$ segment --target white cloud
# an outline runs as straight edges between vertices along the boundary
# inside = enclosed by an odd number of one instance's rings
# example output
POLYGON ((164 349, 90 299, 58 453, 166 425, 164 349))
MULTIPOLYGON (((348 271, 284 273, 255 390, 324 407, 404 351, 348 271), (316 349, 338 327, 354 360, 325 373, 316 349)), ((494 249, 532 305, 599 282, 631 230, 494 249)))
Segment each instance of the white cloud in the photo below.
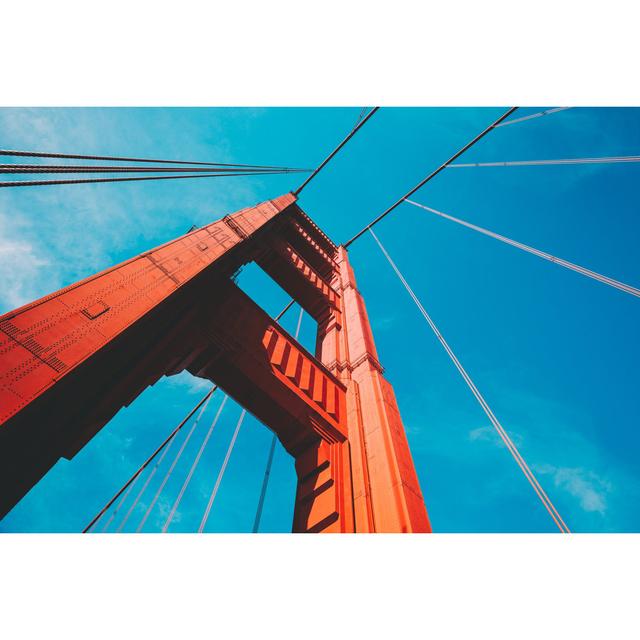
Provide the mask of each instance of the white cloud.
MULTIPOLYGON (((253 190, 257 183, 240 177, 204 185, 204 181, 179 181, 175 183, 124 183, 120 185, 77 185, 0 190, 0 314, 135 255, 139 247, 151 248, 175 236, 176 225, 185 232, 193 223, 202 224, 259 199, 253 190)), ((226 115, 212 110, 206 130, 191 121, 184 111, 151 110, 142 127, 140 114, 126 109, 0 109, 0 130, 5 148, 112 155, 132 155, 121 150, 131 149, 134 140, 136 155, 187 158, 232 161, 230 145, 220 124, 226 115), (157 151, 159 138, 163 151, 157 151)), ((59 161, 46 159, 38 162, 53 164, 59 161)))
POLYGON ((596 512, 604 515, 607 508, 607 498, 613 487, 611 482, 584 468, 556 467, 549 465, 542 465, 535 468, 535 471, 543 475, 551 475, 555 486, 569 493, 572 497, 577 498, 582 509, 587 512, 596 512))
MULTIPOLYGON (((170 513, 173 505, 173 499, 170 499, 160 496, 154 508, 155 514, 155 520, 158 528, 162 527, 170 513)), ((180 509, 177 509, 172 518, 172 523, 179 523, 182 519, 182 515, 180 509)))
MULTIPOLYGON (((523 456, 539 479, 543 486, 548 486, 549 480, 543 480, 544 475, 551 479, 554 489, 548 493, 565 504, 562 510, 577 511, 604 516, 616 516, 609 513, 610 499, 618 495, 624 474, 621 469, 612 475, 610 466, 605 464, 605 454, 581 433, 569 424, 576 419, 564 406, 521 391, 510 390, 506 397, 523 408, 523 412, 530 412, 526 407, 535 407, 540 420, 525 427, 521 424, 517 429, 505 427, 523 456), (607 477, 597 472, 607 467, 607 477), (571 465, 579 460, 583 464, 571 465), (545 462, 535 463, 542 458, 545 462)), ((470 441, 492 443, 500 447, 505 446, 491 425, 471 429, 468 433, 470 441)), ((627 478, 626 483, 633 487, 634 482, 627 478)), ((584 418, 580 418, 579 423, 588 424, 584 418)), ((570 520, 577 519, 575 512, 570 520)))
POLYGON ((16 307, 20 306, 29 300, 30 296, 28 292, 31 283, 35 278, 39 269, 49 263, 37 257, 31 244, 27 242, 13 240, 5 238, 0 238, 0 278, 2 282, 0 293, 1 300, 10 307, 16 307))
POLYGON ((37 283, 45 279, 54 289, 58 285, 57 280, 51 268, 50 260, 40 252, 33 242, 20 238, 19 234, 10 223, 8 217, 0 212, 0 312, 4 307, 8 310, 18 307, 41 295, 40 288, 37 283))
MULTIPOLYGON (((607 508, 607 496, 614 488, 610 481, 583 467, 556 466, 548 463, 536 464, 529 459, 529 465, 537 476, 550 476, 556 489, 570 495, 574 505, 576 497, 581 509, 586 512, 593 512, 604 515, 607 508)), ((469 430, 469 440, 475 442, 488 442, 504 449, 504 444, 492 426, 484 426, 469 430)), ((523 439, 519 433, 515 433, 510 428, 508 432, 512 440, 520 450, 523 446, 523 439)), ((556 437, 566 438, 568 429, 564 428, 556 428, 556 437)), ((539 458, 541 454, 531 456, 521 450, 520 452, 526 458, 539 458)), ((590 449, 589 444, 585 441, 580 444, 582 449, 590 449)), ((596 454, 592 459, 594 466, 600 464, 596 454)), ((526 443, 531 448, 530 441, 526 443)), ((546 445, 552 445, 553 440, 546 445)))
MULTIPOLYGON (((490 442, 500 447, 505 447, 504 443, 498 434, 495 428, 491 425, 480 427, 470 430, 468 435, 470 441, 481 441, 490 442)), ((512 429, 508 429, 507 432, 512 441, 516 446, 520 446, 522 441, 521 437, 518 433, 514 433, 512 429)))
POLYGON ((469 431, 469 439, 472 441, 489 441, 494 442, 498 444, 499 439, 493 428, 489 426, 484 426, 473 429, 469 431))

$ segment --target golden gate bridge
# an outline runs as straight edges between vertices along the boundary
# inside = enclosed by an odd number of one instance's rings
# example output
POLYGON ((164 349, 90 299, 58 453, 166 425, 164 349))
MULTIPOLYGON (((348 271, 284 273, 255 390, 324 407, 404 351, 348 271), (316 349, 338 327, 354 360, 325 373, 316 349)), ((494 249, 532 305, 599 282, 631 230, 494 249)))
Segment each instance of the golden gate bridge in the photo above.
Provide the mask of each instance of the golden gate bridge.
POLYGON ((141 531, 175 469, 215 392, 225 396, 206 431, 161 529, 167 532, 230 396, 243 407, 201 517, 198 531, 203 532, 247 411, 273 432, 253 527, 258 532, 277 440, 295 460, 297 483, 292 531, 297 532, 430 532, 430 524, 393 389, 384 376, 364 303, 347 250, 366 233, 370 234, 417 309, 446 352, 559 531, 570 533, 568 525, 373 228, 405 203, 636 297, 640 295, 638 288, 410 199, 442 171, 469 168, 640 162, 638 155, 467 163, 455 161, 496 128, 548 116, 570 107, 559 107, 512 119, 517 106, 509 109, 348 240, 336 245, 298 205, 299 194, 379 109, 362 110, 355 126, 315 170, 281 166, 236 164, 9 150, 0 150, 2 157, 111 162, 106 165, 48 164, 2 164, 0 173, 30 179, 1 181, 0 188, 38 187, 73 184, 310 173, 296 190, 223 217, 163 245, 0 316, 0 516, 9 512, 61 457, 71 458, 120 410, 161 377, 187 371, 214 384, 95 516, 88 518, 84 532, 124 530, 166 459, 169 465, 135 529, 141 531), (279 315, 273 319, 236 285, 234 277, 245 264, 256 263, 292 297, 279 315), (311 353, 298 342, 303 310, 318 322, 315 353, 311 353), (279 321, 297 303, 301 309, 294 335, 285 331, 279 321), (56 174, 64 177, 32 180, 31 175, 56 174), (178 433, 187 432, 176 452, 178 433))

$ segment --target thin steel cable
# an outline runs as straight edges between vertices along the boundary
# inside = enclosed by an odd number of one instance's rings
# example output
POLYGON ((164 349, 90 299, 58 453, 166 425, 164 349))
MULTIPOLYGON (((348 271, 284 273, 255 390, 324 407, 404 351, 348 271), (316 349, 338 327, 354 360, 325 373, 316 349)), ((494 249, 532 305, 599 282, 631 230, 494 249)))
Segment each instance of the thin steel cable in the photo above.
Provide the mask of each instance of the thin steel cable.
POLYGON ((202 519, 197 533, 202 533, 206 524, 211 509, 231 455, 241 426, 247 411, 243 409, 239 418, 234 432, 221 467, 202 519))
MULTIPOLYGON (((101 515, 96 522, 94 526, 98 524, 98 522, 99 524, 102 517, 101 515)), ((104 515, 103 513, 102 515, 104 515)))
POLYGON ((412 195, 432 179, 485 136, 510 115, 519 107, 511 107, 501 116, 464 146, 457 152, 433 171, 408 192, 349 240, 343 246, 346 248, 389 214, 405 200, 412 195))
MULTIPOLYGON (((262 486, 255 517, 252 532, 257 533, 259 529, 265 499, 272 466, 274 457, 277 439, 277 435, 273 434, 272 438, 266 467, 262 486)), ((304 310, 301 306, 295 333, 295 339, 298 339, 302 321, 304 310)))
POLYGON ((542 117, 548 115, 570 109, 573 107, 559 107, 557 108, 553 108, 518 118, 510 120, 504 121, 495 127, 502 127, 521 122, 536 118, 542 117))
POLYGON ((345 145, 357 132, 375 113, 380 107, 373 107, 361 121, 357 123, 351 131, 329 155, 312 173, 303 183, 298 189, 294 191, 294 195, 298 196, 300 193, 309 183, 328 163, 345 145))
POLYGON ((123 162, 139 162, 168 164, 199 165, 217 167, 221 166, 230 167, 261 167, 273 169, 281 168, 276 166, 248 164, 197 162, 173 160, 126 157, 122 157, 91 155, 68 154, 62 153, 52 153, 36 151, 25 151, 0 149, 0 156, 29 157, 66 159, 101 160, 123 162))
POLYGON ((125 492, 111 515, 101 530, 101 534, 106 532, 125 502, 134 486, 139 476, 137 476, 125 492))
MULTIPOLYGON (((143 486, 125 515, 116 532, 121 532, 123 529, 138 503, 140 499, 145 492, 155 473, 166 455, 169 451, 178 433, 176 433, 165 449, 147 478, 143 486)), ((203 405, 200 413, 196 420, 197 422, 206 409, 213 394, 211 394, 203 405)))
POLYGON ((116 531, 119 532, 123 529, 130 516, 134 510, 142 496, 146 491, 157 470, 162 463, 165 457, 171 448, 176 439, 177 431, 170 440, 168 444, 164 449, 161 456, 160 456, 147 477, 142 487, 136 496, 132 504, 125 515, 123 520, 116 531))
POLYGON ((156 474, 156 472, 175 441, 177 435, 176 433, 165 448, 158 460, 154 465, 141 488, 127 512, 116 530, 116 533, 120 533, 129 519, 141 498, 144 494, 151 481, 156 474))
MULTIPOLYGON (((206 405, 205 405, 200 413, 191 429, 187 435, 178 453, 171 466, 167 472, 161 484, 158 488, 154 497, 147 509, 141 521, 136 529, 137 534, 141 531, 152 510, 178 461, 181 456, 183 451, 197 424, 204 412, 206 405)), ((294 301, 291 300, 275 319, 279 320, 292 305, 294 301)))
POLYGON ((354 126, 355 126, 361 121, 367 110, 367 107, 363 107, 360 112, 358 116, 358 118, 354 126))
POLYGON ((161 494, 165 486, 172 474, 200 420, 205 411, 212 396, 209 397, 198 415, 191 428, 188 432, 179 449, 156 492, 151 502, 148 506, 136 530, 138 534, 142 529, 161 494))
POLYGON ((422 209, 488 236, 571 270, 637 297, 640 297, 640 289, 634 287, 575 264, 498 234, 445 213, 413 201, 407 199, 406 202, 422 209))
MULTIPOLYGON (((66 174, 81 173, 212 173, 212 168, 186 167, 122 166, 94 165, 34 165, 0 164, 0 174, 37 174, 60 173, 66 174)), ((286 173, 310 172, 310 169, 291 167, 269 168, 265 167, 247 168, 226 168, 222 167, 214 169, 216 173, 224 174, 241 172, 247 174, 259 173, 276 171, 286 173)))
POLYGON ((215 391, 218 387, 214 386, 198 402, 187 415, 174 429, 129 479, 94 517, 81 533, 87 533, 118 498, 136 479, 161 451, 165 448, 196 412, 208 399, 215 391))
POLYGON ((561 532, 570 533, 569 529, 555 507, 522 457, 517 448, 508 435, 476 386, 444 338, 418 298, 372 229, 368 229, 378 245, 378 246, 425 319, 453 362, 494 427, 502 440, 534 490, 545 508, 561 532))
POLYGON ((301 324, 303 317, 304 310, 305 309, 301 308, 295 333, 295 338, 297 341, 300 332, 301 324))
POLYGON ((447 168, 495 167, 535 166, 566 165, 595 164, 624 163, 636 163, 640 162, 640 156, 614 156, 610 157, 582 158, 557 159, 535 160, 513 161, 483 162, 475 163, 457 163, 451 165, 447 168))
POLYGON ((138 177, 116 178, 86 179, 53 180, 39 181, 10 181, 0 182, 0 188, 59 185, 72 184, 103 183, 132 181, 165 180, 195 178, 228 177, 255 175, 273 175, 287 173, 280 171, 263 171, 265 172, 247 173, 221 173, 189 175, 154 176, 138 177))
POLYGON ((263 481, 260 495, 253 526, 252 533, 258 533, 260 525, 264 503, 273 461, 277 442, 277 438, 274 433, 272 437, 263 481))
MULTIPOLYGON (((94 517, 81 533, 85 533, 89 532, 102 516, 127 489, 153 460, 172 440, 176 435, 188 422, 196 412, 209 398, 216 390, 217 387, 215 384, 198 402, 178 425, 156 449, 138 469, 94 517)), ((293 298, 275 318, 275 321, 280 320, 285 313, 289 310, 294 303, 293 298)))
POLYGON ((296 301, 292 299, 284 308, 274 319, 276 320, 274 321, 279 321, 284 315, 291 307, 294 303, 296 301))
POLYGON ((207 444, 229 397, 225 395, 212 423, 203 440, 190 469, 185 479, 178 495, 175 500, 170 512, 162 528, 162 533, 166 533, 171 523, 184 494, 188 486, 207 444))

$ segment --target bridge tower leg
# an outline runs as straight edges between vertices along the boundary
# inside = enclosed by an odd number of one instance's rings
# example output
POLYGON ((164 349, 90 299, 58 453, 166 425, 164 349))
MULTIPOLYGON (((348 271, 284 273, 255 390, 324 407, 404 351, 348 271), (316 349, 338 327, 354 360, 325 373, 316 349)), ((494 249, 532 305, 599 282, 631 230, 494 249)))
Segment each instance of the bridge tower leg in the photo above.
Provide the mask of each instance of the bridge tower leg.
POLYGON ((61 457, 70 458, 92 438, 115 413, 161 377, 185 371, 212 380, 272 430, 295 460, 298 481, 293 528, 294 532, 427 532, 430 526, 393 391, 379 363, 362 295, 358 292, 346 249, 334 245, 297 205, 295 195, 289 194, 238 212, 0 317, 0 516, 5 514, 61 457), (308 352, 234 284, 236 271, 254 260, 319 323, 315 356, 308 352))
POLYGON ((354 274, 345 247, 338 247, 336 254, 336 266, 332 282, 341 295, 343 307, 341 322, 331 319, 321 325, 318 334, 318 355, 332 373, 342 380, 347 387, 348 426, 351 455, 356 531, 395 532, 423 532, 431 530, 422 495, 392 386, 385 378, 378 357, 363 297, 357 288, 354 274))

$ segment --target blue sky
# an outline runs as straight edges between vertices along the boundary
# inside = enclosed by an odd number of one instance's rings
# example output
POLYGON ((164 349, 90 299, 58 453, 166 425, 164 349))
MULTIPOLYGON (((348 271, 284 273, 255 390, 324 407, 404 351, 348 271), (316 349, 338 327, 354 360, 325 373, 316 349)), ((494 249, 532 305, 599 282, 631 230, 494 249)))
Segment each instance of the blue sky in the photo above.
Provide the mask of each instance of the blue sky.
MULTIPOLYGON (((571 529, 579 532, 640 531, 640 509, 638 366, 640 310, 639 300, 404 203, 377 227, 377 233, 533 470, 571 529)), ((444 532, 554 532, 554 525, 370 237, 364 236, 349 248, 359 286, 365 297, 380 356, 396 393, 434 530, 444 532)), ((16 307, 235 210, 291 190, 300 183, 297 175, 15 189, 0 191, 0 313, 16 307)), ((0 146, 7 148, 315 167, 355 123, 361 107, 346 108, 172 109, 0 109, 0 146)), ((417 201, 638 287, 638 165, 610 165, 455 169, 445 171, 413 197, 417 201)), ((382 108, 303 193, 299 205, 338 243, 351 236, 503 112, 504 108, 382 108)), ((209 387, 205 382, 183 375, 160 381, 119 414, 73 461, 61 460, 1 523, 0 531, 79 531, 209 387)), ((578 108, 495 130, 463 157, 470 162, 637 154, 640 147, 640 111, 633 109, 578 108)), ((251 416, 244 424, 208 522, 207 531, 250 532, 272 435, 251 416)), ((196 530, 241 409, 229 401, 169 531, 196 530)), ((290 531, 295 481, 292 460, 278 447, 261 529, 272 532, 290 531)), ((218 395, 206 411, 144 531, 159 530, 221 399, 218 395)), ((241 273, 240 284, 273 316, 288 302, 286 296, 253 266, 241 273)), ((134 529, 166 468, 164 464, 124 530, 134 529)), ((313 322, 305 315, 300 341, 313 346, 313 322)), ((282 321, 293 332, 298 313, 294 307, 282 321)), ((513 118, 540 110, 527 107, 513 118)))

